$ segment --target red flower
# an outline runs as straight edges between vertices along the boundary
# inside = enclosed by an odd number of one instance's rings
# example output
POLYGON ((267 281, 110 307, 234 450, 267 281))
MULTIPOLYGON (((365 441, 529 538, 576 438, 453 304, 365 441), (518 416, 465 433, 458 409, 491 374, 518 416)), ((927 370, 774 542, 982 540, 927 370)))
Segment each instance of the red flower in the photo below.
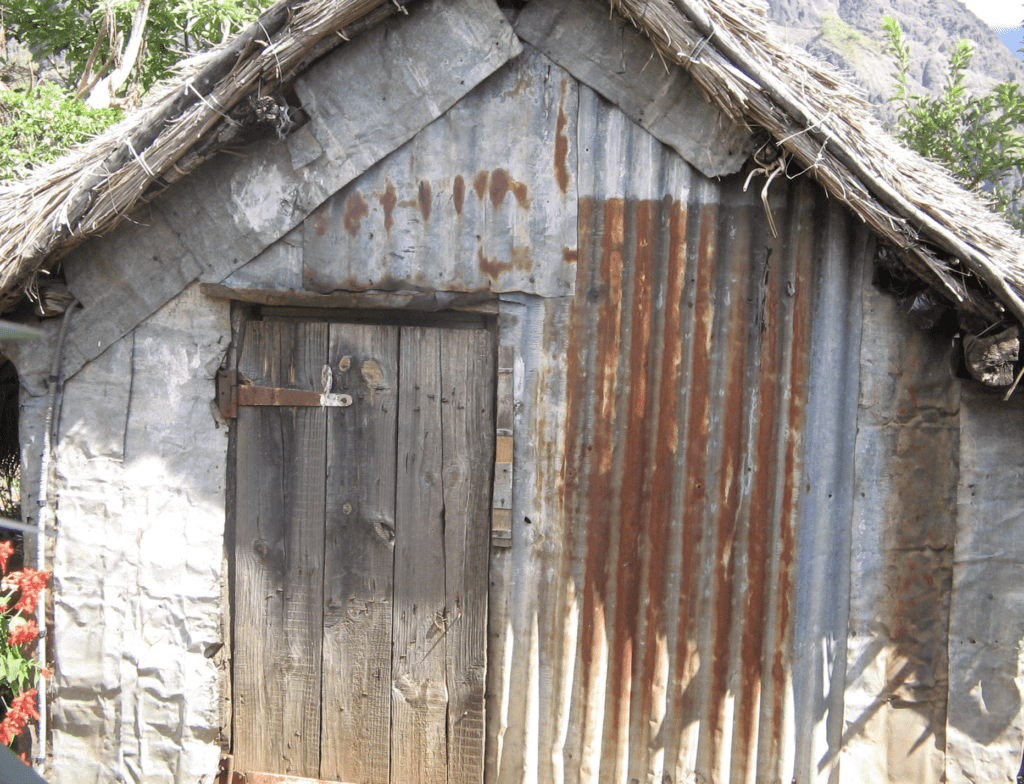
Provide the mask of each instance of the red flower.
POLYGON ((37 689, 29 689, 13 699, 10 712, 15 713, 21 718, 22 723, 26 722, 28 718, 40 719, 37 711, 36 704, 37 689))
POLYGON ((0 744, 9 745, 20 733, 30 718, 38 719, 39 715, 35 703, 37 689, 31 689, 14 698, 6 716, 0 724, 0 744))
POLYGON ((22 727, 15 722, 9 714, 0 724, 0 745, 9 746, 16 736, 20 734, 22 727))
POLYGON ((14 554, 14 549, 12 544, 9 540, 4 542, 0 542, 0 572, 6 572, 7 561, 10 556, 14 554))
POLYGON ((17 617, 11 620, 9 627, 9 645, 15 646, 30 642, 36 639, 39 635, 39 630, 34 620, 27 620, 17 617))
POLYGON ((41 591, 45 586, 51 574, 46 571, 37 571, 31 568, 27 568, 22 571, 9 574, 4 579, 4 583, 11 587, 18 587, 21 592, 21 597, 15 605, 15 609, 29 614, 35 611, 41 591))

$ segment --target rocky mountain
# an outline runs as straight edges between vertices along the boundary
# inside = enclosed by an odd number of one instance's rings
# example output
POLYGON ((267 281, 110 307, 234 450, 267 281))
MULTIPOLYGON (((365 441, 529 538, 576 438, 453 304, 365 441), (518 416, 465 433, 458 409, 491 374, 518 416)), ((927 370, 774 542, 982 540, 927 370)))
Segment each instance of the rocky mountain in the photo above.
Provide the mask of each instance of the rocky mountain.
POLYGON ((966 38, 975 43, 975 52, 965 83, 975 93, 986 92, 991 85, 1003 81, 1024 81, 1024 63, 1004 45, 997 35, 958 0, 769 0, 771 20, 783 30, 783 37, 791 43, 804 48, 842 70, 850 73, 873 103, 882 104, 892 93, 894 64, 892 58, 884 53, 884 37, 881 31, 881 19, 887 13, 897 18, 911 47, 911 77, 917 91, 939 93, 945 84, 949 54, 956 40, 966 38))

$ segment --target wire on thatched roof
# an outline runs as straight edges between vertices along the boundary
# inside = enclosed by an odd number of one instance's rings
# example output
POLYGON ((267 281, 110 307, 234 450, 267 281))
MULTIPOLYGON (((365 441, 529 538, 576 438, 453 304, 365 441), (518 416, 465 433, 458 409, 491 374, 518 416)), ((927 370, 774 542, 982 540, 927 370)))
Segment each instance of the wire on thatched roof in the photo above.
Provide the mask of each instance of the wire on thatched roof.
MULTIPOLYGON (((1024 323, 1024 263, 1019 236, 978 197, 963 190, 941 166, 907 150, 881 130, 854 89, 807 54, 775 40, 769 31, 765 6, 751 0, 610 0, 612 7, 647 35, 666 59, 685 67, 710 99, 736 120, 764 127, 796 164, 789 169, 810 172, 832 197, 842 200, 878 233, 902 251, 902 257, 916 274, 967 310, 998 319, 997 307, 964 282, 969 271, 986 284, 1003 305, 1024 323)), ((248 95, 263 95, 290 81, 301 69, 341 41, 345 30, 367 26, 394 11, 398 0, 279 0, 260 20, 225 46, 189 63, 152 101, 94 141, 18 183, 0 189, 0 307, 21 293, 47 258, 60 253, 84 238, 110 230, 145 196, 155 183, 174 182, 211 155, 234 121, 228 114, 248 95)))
POLYGON ((83 239, 110 231, 143 197, 155 181, 165 185, 181 178, 209 156, 188 154, 235 121, 229 114, 246 96, 269 93, 289 81, 315 59, 341 43, 358 28, 373 24, 396 10, 391 0, 279 0, 255 23, 227 43, 183 64, 177 77, 164 84, 147 103, 101 135, 21 181, 0 188, 0 293, 0 310, 23 292, 49 255, 66 250, 83 239))
POLYGON ((734 119, 758 124, 768 130, 782 148, 819 181, 831 196, 844 201, 878 233, 903 251, 903 259, 920 276, 967 310, 992 312, 964 283, 959 263, 983 281, 1016 317, 1024 322, 1024 265, 1019 234, 987 208, 982 199, 963 190, 943 167, 904 148, 876 124, 869 107, 846 81, 828 70, 804 52, 780 43, 770 34, 765 5, 747 0, 611 0, 613 6, 649 37, 664 57, 685 67, 709 97, 734 119), (947 264, 929 244, 953 258, 947 264))

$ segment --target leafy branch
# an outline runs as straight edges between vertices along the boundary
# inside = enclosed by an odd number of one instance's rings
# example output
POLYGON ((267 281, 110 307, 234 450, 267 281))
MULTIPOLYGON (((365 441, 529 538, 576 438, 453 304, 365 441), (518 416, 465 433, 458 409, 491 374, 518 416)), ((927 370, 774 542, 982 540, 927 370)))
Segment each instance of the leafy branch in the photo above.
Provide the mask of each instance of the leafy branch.
POLYGON ((0 0, 0 76, 5 81, 24 68, 6 47, 9 40, 29 50, 37 66, 28 69, 28 79, 11 79, 22 86, 7 89, 0 80, 0 181, 25 175, 37 166, 60 157, 73 146, 97 134, 124 115, 123 109, 136 105, 146 91, 159 80, 170 76, 181 58, 213 46, 258 17, 272 0, 29 0, 0 0), (40 82, 35 75, 40 69, 44 75, 40 82))
POLYGON ((992 206, 1024 235, 1024 216, 1020 213, 1024 194, 1024 138, 1018 129, 1024 124, 1024 99, 1016 83, 1007 82, 996 85, 988 94, 980 97, 972 95, 963 83, 966 70, 974 53, 973 45, 965 40, 958 40, 950 57, 945 87, 938 97, 912 93, 909 88, 910 48, 896 19, 888 15, 883 18, 882 25, 886 38, 886 52, 894 57, 896 65, 893 102, 898 112, 894 132, 906 146, 944 165, 966 189, 980 191, 989 197, 992 206))
POLYGON ((71 147, 99 133, 122 116, 124 111, 116 108, 94 109, 69 95, 59 86, 50 82, 43 82, 30 90, 0 90, 0 181, 23 176, 37 166, 57 159, 71 147))
POLYGON ((56 3, 51 0, 21 0, 14 2, 0 1, 0 13, 5 35, 28 47, 35 60, 61 64, 61 68, 50 69, 70 94, 86 97, 92 105, 101 107, 116 102, 132 105, 156 82, 171 75, 174 65, 183 58, 219 43, 256 18, 270 4, 270 0, 72 0, 56 3))

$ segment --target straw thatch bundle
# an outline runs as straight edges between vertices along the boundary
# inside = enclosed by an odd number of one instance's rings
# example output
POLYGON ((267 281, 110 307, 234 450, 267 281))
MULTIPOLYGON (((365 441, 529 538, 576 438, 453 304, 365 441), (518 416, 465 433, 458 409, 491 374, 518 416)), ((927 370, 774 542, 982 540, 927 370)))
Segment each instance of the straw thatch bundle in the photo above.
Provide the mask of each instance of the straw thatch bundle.
POLYGON ((226 44, 183 64, 177 77, 161 87, 151 100, 100 136, 17 183, 0 188, 0 311, 21 295, 50 256, 68 250, 83 239, 109 231, 156 185, 158 190, 188 173, 231 140, 240 122, 230 115, 244 98, 266 94, 287 83, 307 65, 356 32, 397 10, 388 0, 279 0, 254 24, 226 44))
POLYGON ((845 202, 880 235, 902 251, 901 257, 913 271, 961 307, 995 321, 1002 306, 1024 321, 1024 259, 1020 237, 978 197, 964 191, 942 166, 903 148, 874 122, 868 106, 848 83, 803 52, 775 41, 769 31, 765 5, 747 0, 611 0, 613 6, 648 36, 665 58, 685 67, 709 97, 734 119, 763 126, 798 166, 791 168, 811 173, 831 196, 845 202), (970 271, 996 296, 994 312, 990 300, 965 282, 970 271))
MULTIPOLYGON (((766 175, 786 170, 789 177, 806 171, 899 250, 907 266, 963 309, 995 322, 1007 310, 1024 322, 1024 260, 1019 236, 977 196, 963 191, 942 167, 904 149, 876 125, 869 108, 850 85, 804 53, 772 39, 764 5, 750 0, 610 0, 612 7, 646 34, 666 59, 686 68, 709 97, 734 119, 767 129, 784 155, 763 168, 766 175)), ((20 182, 0 189, 0 310, 23 292, 42 265, 86 237, 107 232, 142 200, 184 175, 223 146, 239 123, 231 114, 245 98, 276 90, 354 30, 373 24, 396 9, 397 0, 280 0, 257 23, 226 45, 190 62, 153 100, 99 138, 20 182)))

